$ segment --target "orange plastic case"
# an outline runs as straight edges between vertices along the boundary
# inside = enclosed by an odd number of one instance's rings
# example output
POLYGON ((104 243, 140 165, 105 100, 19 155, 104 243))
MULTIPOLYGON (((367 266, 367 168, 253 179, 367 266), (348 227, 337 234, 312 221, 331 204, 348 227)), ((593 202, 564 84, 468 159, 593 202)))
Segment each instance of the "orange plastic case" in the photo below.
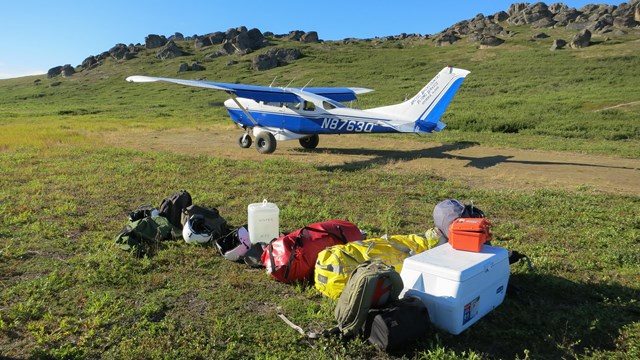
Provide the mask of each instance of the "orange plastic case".
POLYGON ((475 252, 480 252, 483 244, 492 239, 492 234, 490 233, 491 223, 487 220, 483 218, 459 218, 453 221, 449 228, 449 242, 454 249, 475 252))

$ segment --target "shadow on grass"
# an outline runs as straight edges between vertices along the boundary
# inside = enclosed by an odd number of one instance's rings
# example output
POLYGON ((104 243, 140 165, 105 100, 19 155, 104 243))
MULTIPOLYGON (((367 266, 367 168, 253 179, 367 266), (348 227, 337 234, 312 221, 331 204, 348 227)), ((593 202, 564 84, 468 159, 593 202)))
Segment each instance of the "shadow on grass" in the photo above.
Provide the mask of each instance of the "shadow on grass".
POLYGON ((638 338, 640 334, 620 334, 623 327, 640 320, 640 306, 636 301, 640 296, 639 290, 615 284, 599 284, 579 283, 558 277, 532 273, 511 275, 510 283, 517 284, 519 290, 515 294, 510 290, 502 304, 464 332, 456 336, 434 329, 427 339, 403 351, 405 355, 425 352, 439 345, 454 350, 459 353, 473 351, 491 358, 513 359, 517 357, 526 359, 525 350, 529 351, 530 357, 539 359, 579 358, 592 352, 615 351, 619 354, 626 351, 618 343, 621 339, 638 338))
POLYGON ((317 169, 328 171, 356 171, 378 165, 384 165, 394 161, 408 161, 423 158, 460 160, 469 162, 463 166, 481 169, 490 168, 502 163, 513 163, 531 165, 555 165, 576 166, 617 169, 638 170, 637 168, 572 162, 537 161, 527 160, 512 160, 513 156, 498 155, 481 157, 465 156, 450 154, 448 152, 461 150, 475 146, 480 144, 475 142, 455 142, 434 147, 415 150, 386 150, 364 149, 345 149, 329 148, 299 151, 321 151, 334 154, 358 156, 369 156, 374 158, 369 159, 349 162, 342 165, 321 166, 317 169))

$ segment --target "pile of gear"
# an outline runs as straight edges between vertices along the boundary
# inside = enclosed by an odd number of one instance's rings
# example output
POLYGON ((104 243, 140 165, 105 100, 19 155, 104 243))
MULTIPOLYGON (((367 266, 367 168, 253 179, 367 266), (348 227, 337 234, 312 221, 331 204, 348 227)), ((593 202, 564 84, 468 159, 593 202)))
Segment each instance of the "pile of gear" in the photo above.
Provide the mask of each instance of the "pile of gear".
POLYGON ((188 243, 214 243, 221 255, 230 260, 235 261, 240 260, 248 251, 251 247, 248 231, 245 226, 235 229, 230 228, 217 209, 193 204, 191 196, 185 189, 163 200, 158 208, 147 205, 143 205, 129 214, 128 224, 116 235, 115 242, 121 249, 134 252, 139 257, 152 255, 160 248, 162 241, 182 239, 188 243))
MULTIPOLYGON (((288 324, 309 339, 338 333, 346 337, 360 335, 382 350, 393 350, 424 337, 429 328, 429 315, 423 302, 410 296, 399 298, 403 285, 400 273, 405 259, 448 242, 454 246, 452 239, 458 231, 457 221, 463 226, 463 233, 471 227, 471 234, 479 237, 478 247, 491 240, 490 225, 483 212, 472 204, 466 205, 458 200, 446 199, 435 206, 433 216, 435 226, 421 236, 413 234, 365 238, 365 233, 350 221, 332 220, 311 224, 273 239, 268 243, 252 243, 246 225, 236 228, 230 227, 216 209, 192 204, 192 197, 185 189, 163 200, 159 207, 141 206, 130 214, 128 223, 116 236, 116 244, 124 250, 132 251, 138 256, 152 256, 161 246, 162 241, 182 239, 188 243, 214 244, 222 256, 231 261, 243 261, 252 267, 264 267, 271 277, 285 283, 309 281, 326 297, 338 300, 334 314, 338 324, 333 328, 314 333, 306 332, 286 318, 285 314, 278 314, 288 324), (469 221, 471 225, 456 220, 476 218, 482 221, 469 221)), ((511 252, 509 264, 528 257, 515 252, 511 252)))

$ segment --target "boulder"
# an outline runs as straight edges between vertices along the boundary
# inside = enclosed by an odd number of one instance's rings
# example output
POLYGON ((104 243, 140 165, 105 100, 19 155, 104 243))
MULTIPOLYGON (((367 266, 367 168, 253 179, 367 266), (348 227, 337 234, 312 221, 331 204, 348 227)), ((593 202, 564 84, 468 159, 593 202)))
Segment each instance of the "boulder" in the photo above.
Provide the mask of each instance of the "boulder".
POLYGON ((636 3, 634 14, 634 20, 639 23, 640 23, 640 3, 638 3, 637 5, 636 3))
POLYGON ((206 70, 206 68, 198 63, 199 62, 193 62, 191 66, 191 70, 194 71, 202 71, 206 70))
POLYGON ((286 49, 280 48, 273 48, 268 50, 265 54, 261 54, 254 58, 252 66, 255 70, 261 71, 270 69, 274 68, 278 66, 282 66, 286 65, 290 62, 299 58, 303 55, 300 50, 296 48, 290 48, 286 49))
POLYGON ((550 49, 551 50, 555 51, 556 50, 562 49, 567 44, 565 40, 561 39, 555 39, 550 49))
POLYGON ((250 48, 254 50, 257 50, 268 45, 268 41, 265 38, 265 37, 260 30, 256 28, 252 28, 251 30, 247 31, 247 34, 249 38, 250 42, 250 48))
POLYGON ((183 55, 183 53, 179 47, 173 41, 169 41, 156 53, 156 57, 161 60, 175 58, 183 55))
POLYGON ((455 43, 456 41, 460 40, 460 37, 456 36, 454 32, 449 31, 440 34, 434 38, 437 47, 450 45, 455 43))
POLYGON ((512 25, 516 25, 530 24, 545 18, 552 18, 553 14, 548 9, 547 5, 541 2, 538 2, 527 7, 523 10, 512 16, 506 21, 512 25))
POLYGON ((184 63, 181 63, 179 66, 178 73, 186 72, 189 71, 189 67, 188 64, 184 63))
POLYGON ((289 32, 288 36, 288 40, 293 41, 300 41, 300 39, 305 33, 304 31, 296 30, 289 32))
POLYGON ((527 8, 528 4, 529 3, 523 2, 519 3, 513 3, 509 8, 507 11, 507 13, 510 17, 515 15, 527 8))
POLYGON ((266 54, 258 54, 254 59, 252 63, 252 67, 254 70, 261 71, 269 70, 278 66, 278 62, 277 59, 266 54))
POLYGON ((175 34, 171 36, 168 40, 180 41, 184 41, 185 39, 184 35, 183 34, 179 32, 175 32, 175 34))
POLYGON ((480 47, 484 49, 485 48, 489 48, 496 47, 500 45, 505 42, 504 40, 493 36, 484 36, 480 41, 480 47))
POLYGON ((555 3, 548 6, 548 10, 553 14, 558 14, 566 11, 569 9, 568 6, 562 3, 555 3))
POLYGON ((117 44, 108 51, 110 56, 115 59, 117 60, 121 60, 126 58, 126 54, 129 52, 128 47, 124 44, 119 43, 121 44, 117 44))
POLYGON ((57 67, 50 68, 47 73, 47 77, 50 78, 52 78, 60 75, 62 71, 62 66, 55 66, 57 67))
POLYGON ((145 47, 148 49, 160 48, 166 45, 168 41, 165 36, 161 36, 154 34, 149 34, 149 35, 145 37, 145 47))
POLYGON ((633 16, 627 15, 629 16, 622 16, 616 17, 613 21, 612 25, 617 28, 632 28, 636 26, 636 21, 633 16))
POLYGON ((300 37, 300 41, 304 43, 317 43, 319 42, 319 38, 317 32, 315 31, 309 31, 311 32, 307 32, 300 37))
POLYGON ((592 35, 590 31, 588 29, 584 29, 584 30, 575 35, 569 44, 570 47, 576 49, 582 48, 586 47, 590 45, 591 35, 592 35))
POLYGON ((544 39, 549 37, 550 36, 543 32, 541 33, 539 33, 532 36, 532 40, 537 40, 544 39))
POLYGON ((570 8, 559 12, 554 15, 552 19, 556 22, 555 27, 561 26, 565 26, 574 21, 582 14, 579 12, 574 8, 570 8))
POLYGON ((61 74, 63 77, 67 77, 72 76, 76 72, 74 68, 69 64, 67 64, 63 66, 61 70, 61 74))
POLYGON ((81 67, 86 70, 91 69, 97 66, 98 64, 98 59, 94 56, 89 56, 81 63, 81 67))
POLYGON ((509 14, 508 13, 504 11, 500 11, 492 16, 492 20, 495 22, 501 22, 506 20, 509 18, 509 14))
POLYGON ((50 85, 50 87, 56 87, 62 84, 60 81, 54 81, 56 82, 52 82, 50 85))

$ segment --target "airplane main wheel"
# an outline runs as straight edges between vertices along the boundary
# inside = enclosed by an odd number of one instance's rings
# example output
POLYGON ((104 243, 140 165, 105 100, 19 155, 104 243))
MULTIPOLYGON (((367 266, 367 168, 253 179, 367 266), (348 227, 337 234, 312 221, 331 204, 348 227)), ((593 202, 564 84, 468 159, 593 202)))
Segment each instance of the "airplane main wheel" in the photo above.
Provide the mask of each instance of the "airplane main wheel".
POLYGON ((276 139, 272 133, 263 131, 256 136, 255 141, 255 145, 258 152, 262 154, 269 154, 274 152, 276 148, 276 139))
POLYGON ((319 136, 317 135, 313 135, 308 137, 298 139, 301 146, 307 149, 314 149, 318 146, 319 142, 319 136))
POLYGON ((252 141, 251 137, 247 134, 243 134, 238 140, 238 143, 241 148, 248 148, 252 145, 252 141))

